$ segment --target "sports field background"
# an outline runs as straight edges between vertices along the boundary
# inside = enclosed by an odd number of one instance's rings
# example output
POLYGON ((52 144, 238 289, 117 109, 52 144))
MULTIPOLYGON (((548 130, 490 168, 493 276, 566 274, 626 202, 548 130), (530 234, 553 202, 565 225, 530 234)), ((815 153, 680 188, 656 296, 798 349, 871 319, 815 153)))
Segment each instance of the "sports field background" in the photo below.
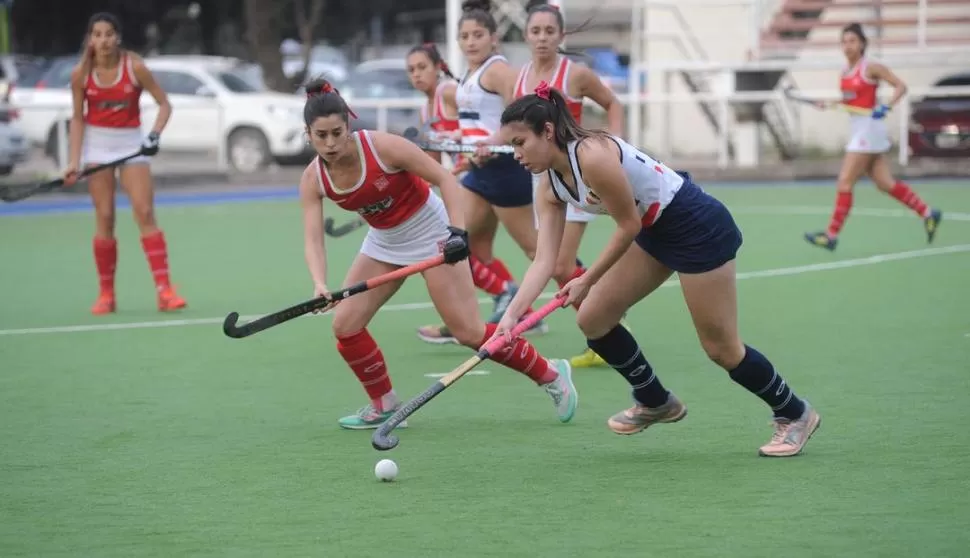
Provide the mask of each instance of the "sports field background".
MULTIPOLYGON (((157 213, 169 239, 172 274, 191 308, 175 316, 156 313, 150 275, 128 210, 119 210, 118 315, 96 318, 87 313, 97 291, 90 246, 94 217, 86 211, 37 213, 28 205, 0 211, 0 556, 398 556, 487 557, 738 556, 966 556, 970 551, 970 433, 970 184, 963 182, 914 183, 923 198, 946 211, 935 244, 927 246, 920 220, 894 201, 860 183, 854 208, 835 254, 808 246, 800 235, 826 226, 834 189, 816 186, 708 187, 733 210, 746 238, 738 264, 742 332, 822 414, 822 426, 801 457, 778 460, 759 458, 756 449, 771 437, 770 412, 703 356, 677 286, 664 286, 628 318, 660 377, 690 408, 687 420, 630 437, 615 436, 604 426, 608 416, 629 404, 627 384, 611 369, 575 370, 581 403, 573 424, 559 424, 547 395, 516 373, 487 362, 416 414, 397 449, 384 455, 370 448, 370 432, 340 431, 335 420, 367 403, 363 391, 335 350, 327 316, 300 319, 242 341, 223 337, 220 321, 231 310, 251 317, 297 303, 313 294, 303 260, 300 210, 293 196, 258 200, 164 196, 157 213), (394 458, 402 471, 396 483, 377 483, 372 468, 381 457, 394 458)), ((372 324, 400 396, 411 398, 469 356, 465 348, 422 344, 414 335, 416 326, 437 321, 421 281, 413 278, 372 324)), ((551 332, 532 339, 547 356, 571 356, 584 348, 570 309, 564 309, 550 318, 551 332)), ((365 233, 328 240, 331 285, 338 284, 365 233)), ((610 231, 610 221, 599 218, 591 228, 581 255, 590 262, 610 231)), ((526 260, 503 234, 498 251, 520 277, 526 260)), ((352 216, 327 208, 340 223, 352 216)))

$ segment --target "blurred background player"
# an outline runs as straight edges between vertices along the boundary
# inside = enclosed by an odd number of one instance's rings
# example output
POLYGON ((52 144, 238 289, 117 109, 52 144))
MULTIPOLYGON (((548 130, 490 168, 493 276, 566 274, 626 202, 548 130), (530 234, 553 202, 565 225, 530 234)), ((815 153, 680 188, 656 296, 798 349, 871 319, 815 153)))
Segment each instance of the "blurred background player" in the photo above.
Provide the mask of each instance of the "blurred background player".
POLYGON ((853 188, 860 177, 867 174, 880 190, 914 211, 923 220, 928 242, 932 242, 942 218, 942 212, 929 206, 904 182, 893 178, 886 155, 891 145, 885 117, 906 93, 907 85, 885 65, 868 59, 865 54, 868 41, 860 24, 852 23, 843 29, 841 42, 847 65, 841 76, 840 84, 842 104, 859 109, 872 110, 871 115, 850 115, 850 138, 837 182, 837 197, 828 228, 824 231, 805 233, 805 239, 811 244, 831 250, 836 248, 839 234, 850 212, 853 202, 853 188), (882 80, 894 86, 894 93, 888 104, 878 103, 877 89, 882 80))
MULTIPOLYGON (((477 153, 470 158, 471 166, 463 178, 465 212, 472 255, 506 282, 513 283, 514 277, 503 262, 492 254, 499 221, 503 224, 512 238, 530 258, 534 255, 536 239, 532 202, 531 176, 508 154, 497 155, 477 153)), ((516 74, 505 57, 497 52, 499 39, 496 22, 490 11, 490 0, 464 0, 458 34, 460 48, 466 60, 467 70, 457 87, 455 96, 460 124, 462 142, 470 144, 495 144, 502 110, 512 100, 516 74)), ((429 325, 418 328, 418 337, 429 343, 455 343, 454 337, 444 325, 429 325)), ((530 332, 545 332, 549 327, 540 321, 530 332)), ((504 310, 504 304, 498 305, 491 321, 496 321, 504 310)))
MULTIPOLYGON (((613 93, 592 70, 569 59, 562 47, 566 34, 564 17, 558 6, 547 4, 537 4, 528 10, 526 26, 526 39, 532 55, 530 62, 520 70, 514 89, 514 97, 519 98, 533 92, 540 82, 547 82, 554 88, 564 92, 570 112, 578 123, 582 120, 584 98, 590 98, 606 111, 609 129, 614 135, 622 136, 624 112, 621 104, 613 93)), ((579 247, 587 225, 596 215, 570 205, 567 209, 565 229, 554 273, 560 288, 570 280, 580 275, 585 271, 578 257, 579 247)), ((605 362, 591 348, 586 348, 582 353, 570 359, 572 367, 605 366, 605 362)), ((533 190, 537 189, 538 177, 533 174, 533 190)))
MULTIPOLYGON (((427 43, 411 48, 406 60, 408 75, 412 86, 427 96, 427 104, 421 107, 421 122, 429 141, 459 141, 461 135, 455 96, 457 82, 434 43, 427 43)), ((514 283, 506 280, 471 254, 469 260, 475 286, 491 295, 494 301, 493 317, 500 316, 514 292, 514 283)), ((458 155, 455 159, 453 174, 459 175, 471 166, 467 159, 458 155)), ((454 338, 431 335, 424 340, 434 343, 456 342, 454 338)), ((436 161, 441 162, 442 152, 428 152, 436 161)), ((433 333, 438 333, 439 329, 434 329, 433 333)))
MULTIPOLYGON (((67 184, 75 183, 81 168, 109 162, 140 151, 150 156, 157 152, 159 137, 169 119, 171 108, 167 97, 139 56, 121 48, 121 27, 116 17, 108 13, 97 13, 90 18, 82 57, 71 76, 73 107, 69 136, 69 162, 64 174, 67 184), (159 111, 151 132, 142 138, 139 101, 143 89, 148 91, 159 105, 159 111)), ((121 185, 129 196, 133 216, 141 234, 141 243, 155 281, 158 310, 169 311, 184 308, 187 302, 175 292, 170 281, 166 240, 155 219, 153 203, 153 185, 147 157, 136 157, 121 166, 119 173, 121 185)), ((93 248, 100 289, 99 295, 91 310, 96 315, 116 312, 115 281, 117 260, 117 241, 115 237, 115 168, 110 168, 90 175, 88 187, 95 208, 96 226, 93 248)))
MULTIPOLYGON (((344 209, 358 212, 370 227, 344 282, 347 286, 438 255, 441 243, 452 237, 461 238, 467 247, 461 191, 454 176, 405 138, 381 132, 349 132, 350 109, 336 90, 324 79, 308 84, 304 117, 311 143, 318 155, 304 171, 299 188, 304 214, 306 261, 314 283, 315 296, 327 296, 322 200, 326 197, 344 209), (438 184, 442 197, 432 192, 429 183, 438 184)), ((403 284, 403 280, 358 294, 335 304, 332 325, 339 352, 356 375, 371 401, 354 414, 339 419, 339 426, 349 429, 375 429, 402 404, 392 387, 383 354, 366 328, 375 314, 403 284)), ((437 266, 423 273, 430 297, 439 314, 459 342, 476 350, 494 333, 496 326, 481 321, 467 264, 437 266)), ((568 362, 547 360, 528 342, 519 338, 491 358, 527 376, 544 389, 553 400, 562 423, 572 419, 578 399, 568 362)))
POLYGON ((687 407, 662 386, 630 332, 618 323, 625 312, 676 273, 702 346, 710 359, 729 372, 730 378, 763 400, 773 410, 775 430, 771 440, 758 450, 761 455, 779 457, 797 455, 821 423, 818 413, 799 398, 763 355, 742 342, 738 329, 735 258, 743 238, 727 208, 692 182, 688 173, 677 173, 616 136, 586 130, 577 125, 562 94, 542 82, 534 94, 516 100, 502 113, 502 137, 516 148, 516 156, 529 171, 542 174, 537 201, 540 232, 537 254, 499 327, 499 334, 507 333, 542 290, 552 275, 565 224, 566 203, 613 218, 617 227, 588 271, 561 288, 567 303, 580 303, 577 322, 589 345, 627 380, 633 389, 634 406, 610 417, 608 425, 616 434, 632 435, 658 423, 677 422, 686 416, 687 407))

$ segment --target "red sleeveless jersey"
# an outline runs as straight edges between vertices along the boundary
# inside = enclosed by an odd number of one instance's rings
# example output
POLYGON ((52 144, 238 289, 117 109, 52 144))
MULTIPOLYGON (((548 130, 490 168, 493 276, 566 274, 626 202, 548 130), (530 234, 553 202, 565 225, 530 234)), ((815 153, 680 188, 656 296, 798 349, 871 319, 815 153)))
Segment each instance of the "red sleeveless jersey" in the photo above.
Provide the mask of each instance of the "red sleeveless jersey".
POLYGON ((94 70, 89 73, 86 79, 84 93, 84 99, 86 103, 85 121, 88 125, 111 128, 140 128, 140 111, 139 102, 142 91, 142 87, 138 83, 133 73, 131 58, 125 53, 121 56, 118 68, 118 74, 113 83, 102 85, 97 82, 94 70))
POLYGON ((877 96, 878 82, 870 80, 866 75, 867 62, 866 58, 861 58, 853 68, 848 68, 841 74, 840 86, 843 104, 854 107, 865 109, 873 109, 877 104, 877 96))
POLYGON ((343 209, 357 212, 371 226, 377 229, 389 229, 403 224, 426 203, 430 195, 430 188, 427 182, 407 171, 389 168, 381 161, 368 131, 359 131, 353 133, 362 169, 362 174, 357 183, 346 189, 336 189, 326 169, 325 163, 318 157, 316 162, 322 193, 343 209))
POLYGON ((458 117, 449 117, 446 113, 443 95, 443 91, 449 82, 440 82, 436 88, 431 101, 431 106, 430 115, 427 105, 421 107, 421 117, 422 123, 431 122, 430 129, 435 132, 452 132, 460 130, 460 125, 458 117))
MULTIPOLYGON (((562 55, 552 77, 548 82, 552 88, 556 89, 562 93, 566 100, 567 106, 577 123, 581 123, 583 108, 583 104, 582 99, 577 99, 569 96, 568 92, 569 72, 572 67, 572 60, 562 55)), ((534 92, 533 90, 526 90, 529 74, 533 66, 533 62, 530 62, 520 70, 514 91, 514 97, 519 98, 534 92)))

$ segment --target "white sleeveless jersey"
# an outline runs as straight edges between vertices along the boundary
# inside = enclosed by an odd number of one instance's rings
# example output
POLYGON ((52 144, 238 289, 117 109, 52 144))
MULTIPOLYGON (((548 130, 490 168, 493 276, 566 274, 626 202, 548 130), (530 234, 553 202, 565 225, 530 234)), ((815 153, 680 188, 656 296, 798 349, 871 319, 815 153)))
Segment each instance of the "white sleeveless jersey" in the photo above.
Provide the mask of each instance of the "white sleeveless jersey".
POLYGON ((506 61, 505 57, 500 55, 493 55, 482 64, 478 69, 471 73, 466 73, 460 81, 456 91, 456 100, 463 143, 477 143, 497 132, 500 127, 501 115, 505 107, 505 101, 500 94, 489 91, 482 87, 480 80, 482 75, 491 64, 500 61, 506 61))
MULTIPOLYGON (((644 226, 648 227, 653 225, 684 183, 683 177, 662 163, 652 158, 620 138, 609 135, 619 148, 622 168, 632 188, 636 204, 644 226)), ((559 177, 551 168, 548 172, 554 194, 559 200, 590 213, 605 215, 609 213, 598 197, 586 184, 582 177, 581 168, 576 152, 580 139, 567 143, 567 152, 578 196, 574 196, 559 177)))

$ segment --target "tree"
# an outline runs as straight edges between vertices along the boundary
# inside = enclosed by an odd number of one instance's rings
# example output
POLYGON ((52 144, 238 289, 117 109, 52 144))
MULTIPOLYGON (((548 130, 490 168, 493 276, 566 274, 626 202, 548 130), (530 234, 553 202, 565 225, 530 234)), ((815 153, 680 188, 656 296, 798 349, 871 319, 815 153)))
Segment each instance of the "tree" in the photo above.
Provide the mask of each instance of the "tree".
POLYGON ((244 4, 247 40, 253 52, 254 58, 263 70, 264 80, 268 87, 277 91, 292 92, 295 86, 303 81, 312 52, 312 47, 316 28, 320 21, 326 0, 310 0, 309 12, 306 7, 307 0, 245 0, 244 4), (280 52, 284 28, 289 27, 284 18, 290 13, 294 14, 294 19, 302 46, 303 70, 291 79, 286 77, 282 68, 282 56, 280 52))

